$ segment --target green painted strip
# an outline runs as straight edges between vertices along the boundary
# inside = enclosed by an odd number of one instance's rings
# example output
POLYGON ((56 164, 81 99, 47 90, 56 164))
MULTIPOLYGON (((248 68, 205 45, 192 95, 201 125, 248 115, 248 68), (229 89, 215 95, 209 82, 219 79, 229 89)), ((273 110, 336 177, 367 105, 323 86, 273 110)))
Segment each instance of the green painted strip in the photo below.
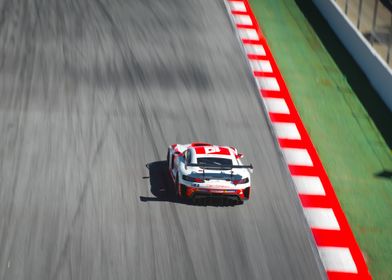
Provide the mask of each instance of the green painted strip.
POLYGON ((392 279, 392 225, 391 221, 392 215, 392 114, 377 96, 363 74, 333 33, 310 1, 295 0, 249 0, 265 35, 303 121, 319 154, 355 236, 365 256, 374 279, 392 279))

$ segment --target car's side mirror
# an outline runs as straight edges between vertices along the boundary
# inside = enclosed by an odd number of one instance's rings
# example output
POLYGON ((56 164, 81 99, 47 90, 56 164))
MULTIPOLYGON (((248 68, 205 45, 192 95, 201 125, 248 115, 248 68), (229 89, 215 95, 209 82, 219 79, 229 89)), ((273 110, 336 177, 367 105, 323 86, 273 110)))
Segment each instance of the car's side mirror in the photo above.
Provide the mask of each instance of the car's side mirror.
POLYGON ((237 159, 245 157, 244 156, 244 154, 242 153, 238 153, 236 156, 237 159))

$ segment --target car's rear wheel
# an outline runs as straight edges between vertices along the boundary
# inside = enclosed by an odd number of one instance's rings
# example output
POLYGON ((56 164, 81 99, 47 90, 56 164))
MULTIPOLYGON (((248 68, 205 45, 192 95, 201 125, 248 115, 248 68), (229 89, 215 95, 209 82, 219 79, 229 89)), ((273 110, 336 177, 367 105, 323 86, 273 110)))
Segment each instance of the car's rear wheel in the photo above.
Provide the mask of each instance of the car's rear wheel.
POLYGON ((250 194, 250 187, 246 187, 248 188, 245 188, 243 192, 244 192, 244 198, 245 200, 249 200, 250 194))
POLYGON ((186 193, 186 186, 182 185, 180 186, 181 192, 181 196, 184 200, 185 199, 187 198, 186 193))
POLYGON ((176 177, 176 183, 175 181, 177 196, 183 200, 187 200, 188 198, 186 194, 186 186, 179 183, 179 179, 178 175, 179 177, 178 173, 176 177))
POLYGON ((179 178, 177 173, 175 183, 176 192, 178 197, 181 197, 180 189, 179 178))

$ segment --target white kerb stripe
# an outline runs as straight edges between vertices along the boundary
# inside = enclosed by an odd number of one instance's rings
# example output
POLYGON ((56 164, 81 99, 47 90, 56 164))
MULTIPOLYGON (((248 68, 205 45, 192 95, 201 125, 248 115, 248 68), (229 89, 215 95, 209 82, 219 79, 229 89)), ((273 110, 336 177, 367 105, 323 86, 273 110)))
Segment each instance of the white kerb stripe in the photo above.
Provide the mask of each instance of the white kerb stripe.
POLYGON ((259 40, 259 37, 256 30, 255 29, 243 28, 238 28, 238 31, 241 39, 255 40, 259 40))
POLYGON ((290 148, 282 148, 282 151, 287 163, 287 164, 291 165, 306 166, 313 166, 313 163, 307 150, 306 149, 290 148))
POLYGON ((300 140, 301 138, 300 134, 295 123, 275 122, 273 122, 273 125, 278 138, 281 139, 287 139, 296 140, 300 140))
POLYGON ((233 11, 246 12, 246 8, 244 3, 241 1, 229 1, 229 3, 231 11, 233 11))
POLYGON ((249 60, 252 70, 255 71, 269 73, 273 72, 272 71, 272 67, 269 61, 267 60, 249 60))
POLYGON ((265 104, 269 113, 290 114, 288 113, 290 113, 287 105, 284 99, 280 98, 263 98, 265 104))
POLYGON ((325 191, 319 177, 311 176, 292 176, 295 185, 298 193, 300 194, 309 195, 325 195, 325 191))
POLYGON ((342 247, 318 247, 319 253, 324 266, 327 272, 336 272, 357 273, 358 271, 349 249, 342 247))
POLYGON ((251 16, 245 15, 233 15, 235 24, 250 25, 252 25, 252 21, 250 17, 251 16))
POLYGON ((250 55, 256 55, 265 56, 266 54, 264 47, 262 45, 252 44, 244 44, 245 49, 247 54, 250 55))
POLYGON ((279 91, 280 89, 277 79, 273 77, 260 77, 256 76, 255 78, 257 82, 259 89, 264 90, 275 91, 279 91))
POLYGON ((304 210, 305 216, 308 222, 309 226, 313 229, 334 230, 340 230, 340 227, 332 208, 319 208, 305 207, 304 210))

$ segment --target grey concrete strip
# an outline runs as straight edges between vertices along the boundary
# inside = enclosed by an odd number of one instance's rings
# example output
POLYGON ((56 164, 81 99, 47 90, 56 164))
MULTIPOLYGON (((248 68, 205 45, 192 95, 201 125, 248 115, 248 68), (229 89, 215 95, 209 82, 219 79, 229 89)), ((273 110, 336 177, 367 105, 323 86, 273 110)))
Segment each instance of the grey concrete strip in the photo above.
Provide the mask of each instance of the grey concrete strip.
POLYGON ((275 146, 259 103, 257 92, 221 1, 201 0, 134 1, 116 0, 69 0, 13 1, 0 0, 0 192, 0 279, 297 279, 323 279, 323 272, 294 189, 275 146), (237 206, 200 206, 181 203, 170 194, 164 161, 167 145, 195 140, 233 145, 246 154, 255 167, 253 191, 249 203, 237 206))

